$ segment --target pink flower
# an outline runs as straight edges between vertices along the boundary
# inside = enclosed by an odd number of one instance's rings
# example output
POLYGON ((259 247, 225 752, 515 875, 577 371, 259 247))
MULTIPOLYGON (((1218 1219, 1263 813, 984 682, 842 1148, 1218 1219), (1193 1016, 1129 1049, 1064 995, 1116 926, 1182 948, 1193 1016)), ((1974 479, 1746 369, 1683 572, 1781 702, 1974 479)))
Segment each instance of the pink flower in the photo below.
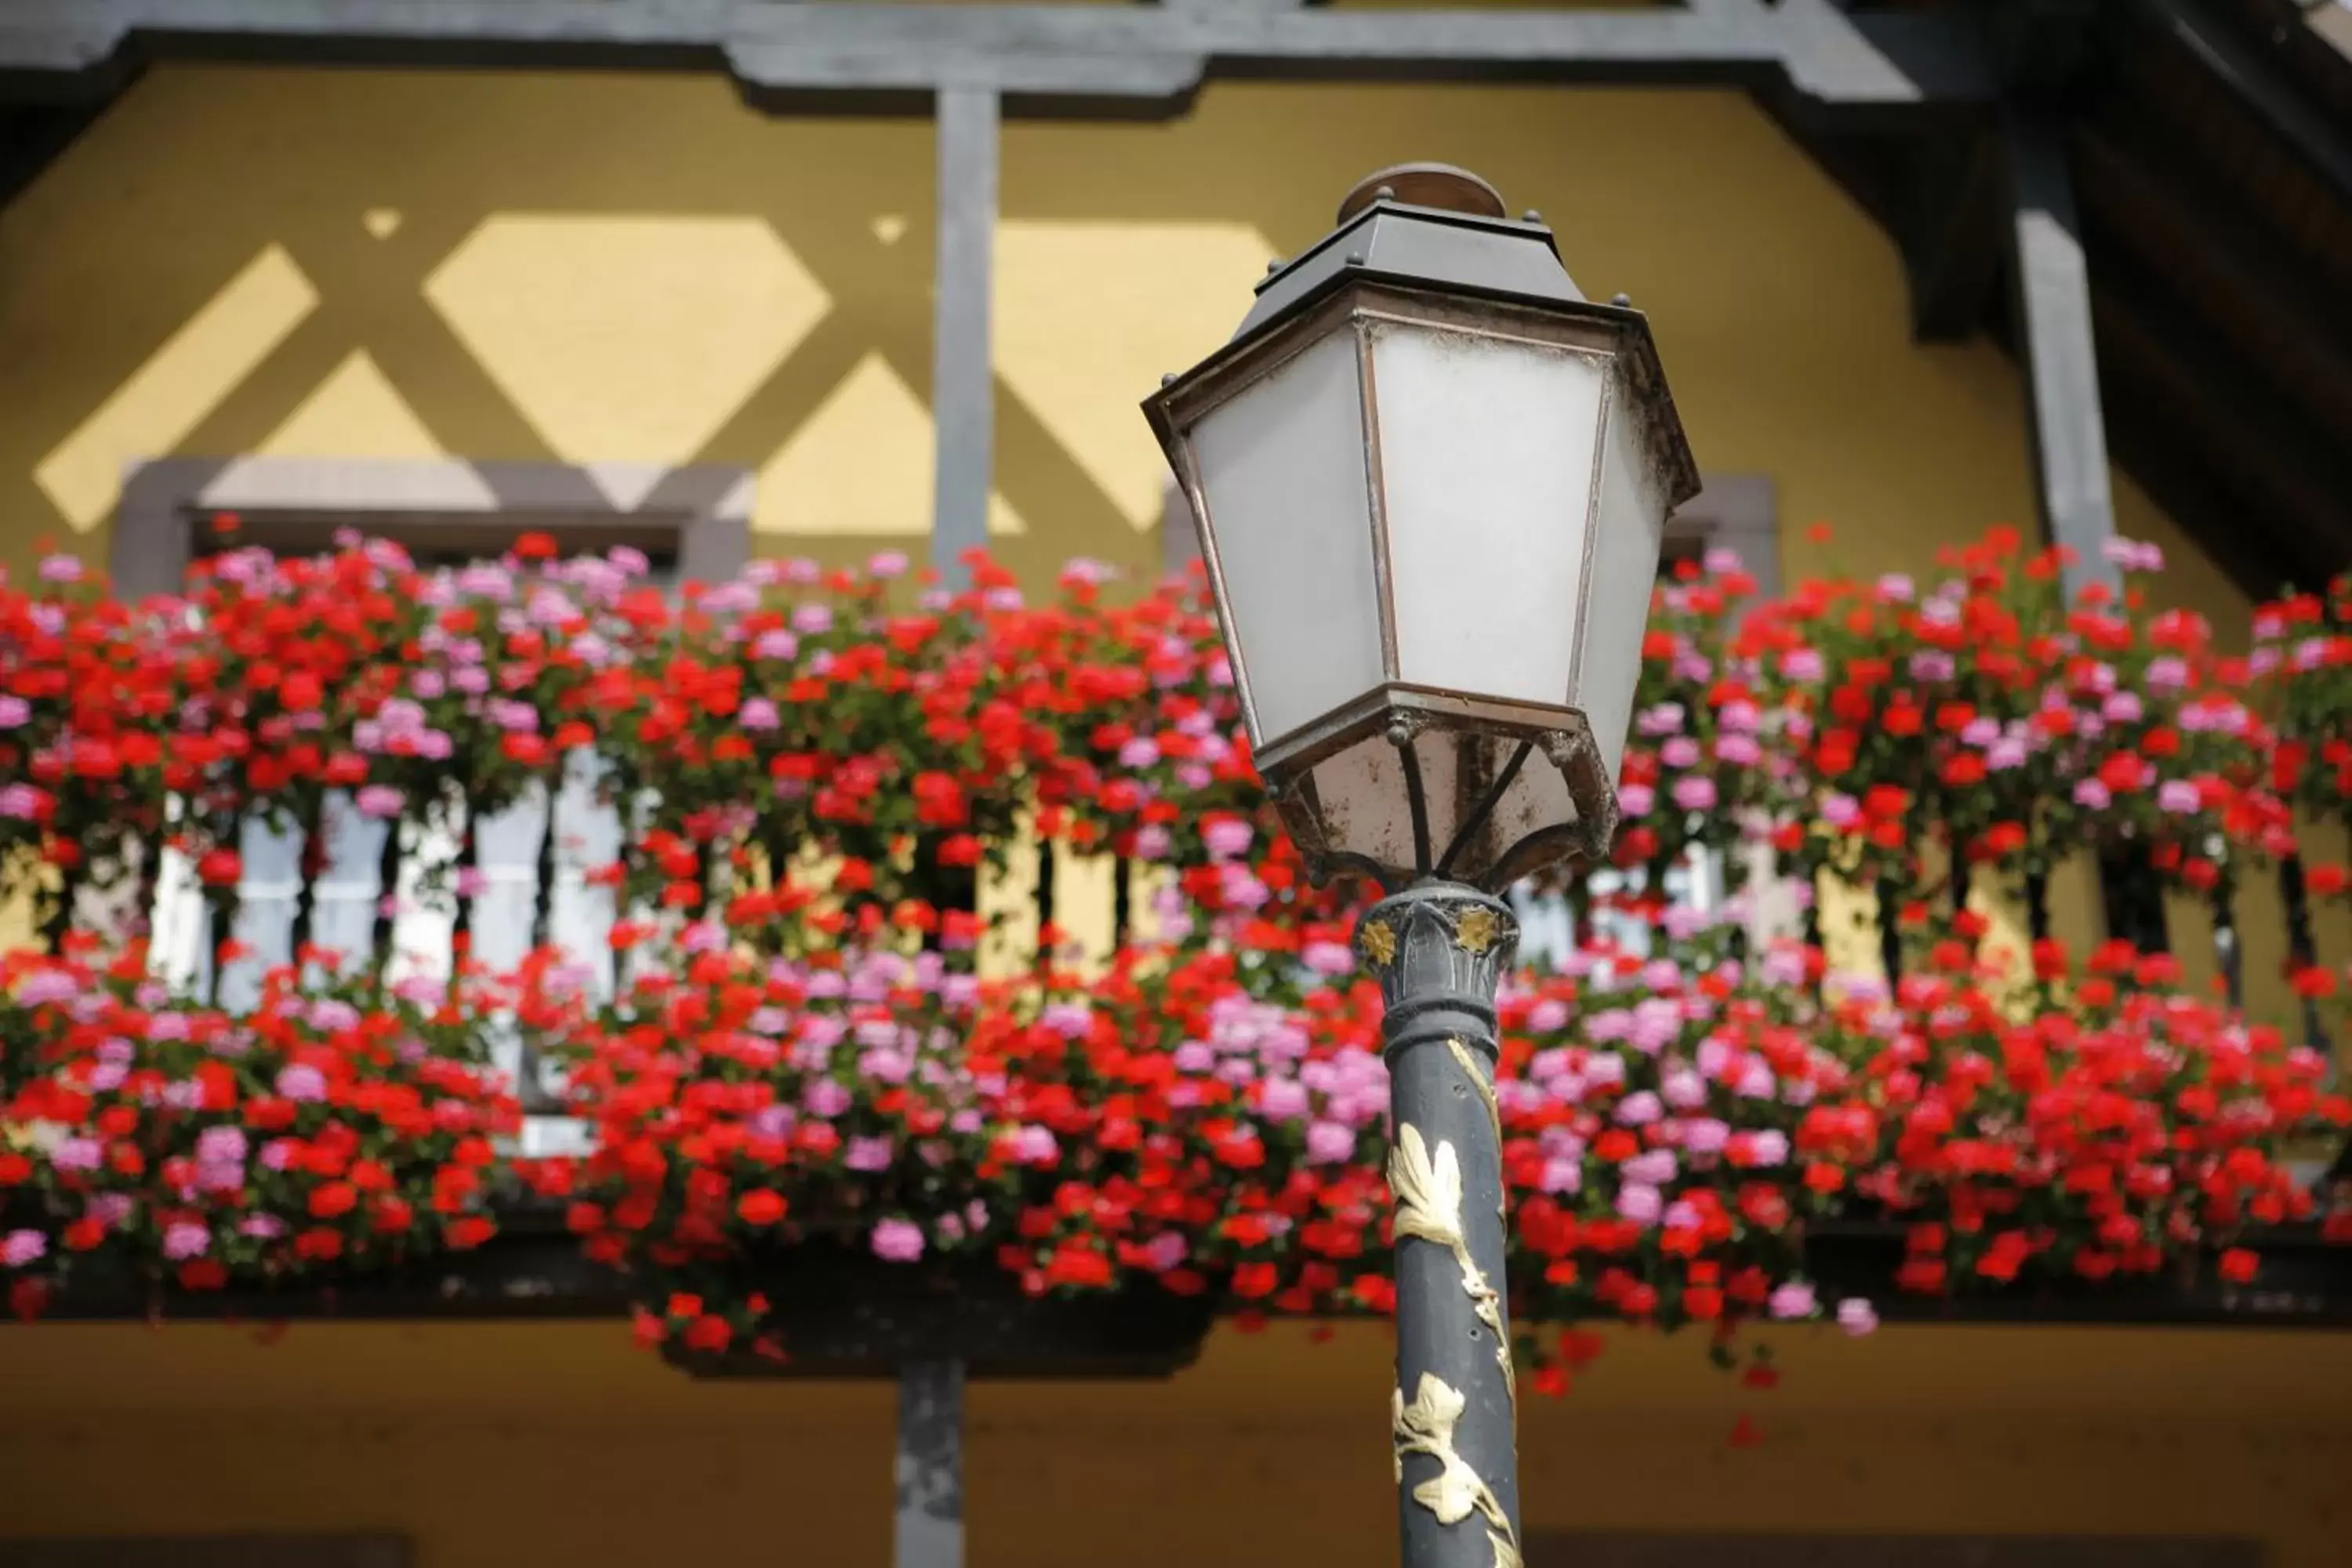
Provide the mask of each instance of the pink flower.
POLYGON ((887 1219, 877 1223, 872 1233, 871 1245, 875 1255, 888 1262, 913 1262, 923 1255, 926 1246, 924 1234, 919 1226, 902 1219, 887 1219))
POLYGON ((1840 1328, 1849 1335, 1858 1337, 1869 1334, 1878 1327, 1879 1319, 1870 1302, 1861 1298, 1849 1298, 1840 1301, 1835 1314, 1840 1328))
POLYGON ((1640 1090, 1624 1098, 1617 1109, 1617 1120, 1625 1126, 1642 1126, 1656 1121, 1664 1115, 1663 1108, 1657 1096, 1649 1090, 1640 1090))
POLYGON ((1686 811, 1705 811, 1716 806, 1718 794, 1713 780, 1700 774, 1685 774, 1675 781, 1670 792, 1676 805, 1686 811))
POLYGON ((8 1234, 4 1242, 0 1242, 0 1265, 12 1268, 23 1268, 42 1258, 47 1251, 47 1237, 40 1232, 30 1229, 19 1229, 8 1234))
POLYGON ((275 1086, 277 1094, 282 1099, 298 1102, 318 1102, 327 1098, 327 1085, 323 1074, 315 1068, 300 1062, 284 1068, 278 1076, 275 1086))
POLYGON ((1357 1143, 1357 1135, 1354 1130, 1335 1121, 1318 1121, 1308 1126, 1306 1142, 1306 1157, 1310 1163, 1326 1164, 1345 1163, 1353 1157, 1357 1143))
POLYGON ((201 1256, 209 1249, 211 1237, 208 1228, 202 1225, 176 1222, 166 1228, 163 1238, 163 1250, 168 1259, 181 1261, 201 1256))
POLYGON ((1950 655, 1937 649, 1923 649, 1914 654, 1908 662, 1909 673, 1916 679, 1927 682, 1941 682, 1952 679, 1956 673, 1956 663, 1950 655))
POLYGON ((1622 1179, 1628 1183, 1643 1186, 1659 1187, 1674 1180, 1678 1172, 1678 1163, 1671 1150, 1652 1148, 1624 1162, 1621 1168, 1622 1179))
POLYGON ((1209 822, 1202 830, 1203 842, 1213 858, 1220 860, 1232 860, 1246 853, 1254 841, 1255 832, 1249 824, 1234 817, 1218 817, 1209 822))
POLYGON ((1693 1155, 1710 1155, 1722 1152, 1730 1137, 1729 1124, 1713 1118, 1697 1118, 1684 1123, 1684 1149, 1693 1155))
POLYGON ((1311 972, 1326 977, 1335 977, 1351 973, 1357 967, 1353 953, 1345 946, 1338 943, 1318 942, 1307 944, 1301 954, 1301 960, 1311 972))
POLYGON ((1797 1319, 1811 1317, 1817 1310, 1816 1294, 1810 1285, 1791 1280, 1781 1285, 1771 1293, 1769 1302, 1769 1311, 1776 1319, 1797 1319))
POLYGON ((387 820, 400 816, 404 801, 404 793, 397 787, 384 784, 372 784, 362 787, 354 796, 355 805, 362 815, 372 819, 387 820))
POLYGON ((1654 1187, 1630 1184, 1620 1189, 1615 1206, 1622 1216, 1639 1225, 1650 1225, 1657 1222, 1664 1209, 1660 1193, 1654 1187))
POLYGON ((1280 1078, 1263 1080, 1259 1109, 1268 1118, 1281 1121, 1293 1121, 1305 1118, 1309 1109, 1309 1097, 1307 1089, 1297 1079, 1280 1078))

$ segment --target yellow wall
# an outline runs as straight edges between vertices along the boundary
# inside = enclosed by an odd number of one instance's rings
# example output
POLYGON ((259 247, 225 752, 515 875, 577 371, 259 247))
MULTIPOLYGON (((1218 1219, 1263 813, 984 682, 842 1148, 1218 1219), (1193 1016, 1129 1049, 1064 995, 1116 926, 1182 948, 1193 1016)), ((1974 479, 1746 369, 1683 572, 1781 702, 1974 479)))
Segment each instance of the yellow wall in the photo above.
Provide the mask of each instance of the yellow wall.
MULTIPOLYGON (((163 452, 721 460, 760 468, 766 531, 920 541, 929 496, 904 470, 927 467, 931 137, 927 123, 762 119, 715 79, 172 68, 150 76, 0 218, 0 489, 7 558, 21 562, 37 534, 97 553, 121 463, 163 452)), ((1832 563, 1794 534, 1816 519, 1840 527, 1836 559, 1859 571, 1924 567, 1934 542, 2033 515, 2016 375, 1989 347, 1913 347, 1898 262, 1886 239, 1739 94, 1224 85, 1171 125, 1012 124, 1004 138, 998 289, 1001 522, 1011 552, 1037 567, 1082 552, 1144 564, 1158 513, 1159 464, 1133 401, 1228 333, 1264 261, 1320 234, 1340 193, 1370 166, 1415 156, 1463 161, 1553 219, 1571 269, 1590 293, 1628 290, 1650 313, 1704 468, 1771 473, 1780 481, 1792 575, 1832 563)), ((2178 563, 2165 591, 2242 636, 2244 605, 2127 483, 2118 497, 2125 531, 2163 542, 2178 563)))
MULTIPOLYGON (((618 1324, 536 1324, 495 1328, 299 1327, 267 1349, 247 1330, 42 1327, 1 1332, 0 1535, 385 1529, 412 1536, 418 1568, 637 1568, 651 1563, 879 1568, 888 1561, 892 1393, 887 1385, 694 1384, 629 1348, 618 1324)), ((1565 1402, 1531 1401, 1522 1422, 1528 1530, 2227 1534, 2266 1542, 2270 1568, 2343 1568, 2352 1528, 2343 1492, 2352 1457, 2352 1341, 2336 1335, 2003 1329, 1895 1329, 1858 1342, 1824 1331, 1781 1336, 1782 1387, 1752 1394, 1709 1369, 1696 1340, 1620 1335, 1565 1402), (1764 1429, 1763 1447, 1734 1451, 1725 1440, 1742 1410, 1764 1429)), ((1176 1568, 1392 1562, 1394 1504, 1384 1437, 1389 1347, 1380 1328, 1360 1324, 1318 1346, 1296 1325, 1254 1338, 1221 1331, 1198 1366, 1162 1384, 980 1386, 971 1396, 968 1481, 971 1568, 1176 1568)))

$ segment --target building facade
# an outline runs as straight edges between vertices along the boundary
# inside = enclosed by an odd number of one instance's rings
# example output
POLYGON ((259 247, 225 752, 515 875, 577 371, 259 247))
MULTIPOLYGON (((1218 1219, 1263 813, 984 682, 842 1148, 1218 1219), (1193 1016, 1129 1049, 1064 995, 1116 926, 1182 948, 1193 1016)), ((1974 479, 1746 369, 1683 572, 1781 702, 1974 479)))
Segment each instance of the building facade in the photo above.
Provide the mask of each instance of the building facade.
MULTIPOLYGON (((463 549, 551 523, 639 544, 688 575, 752 555, 841 563, 981 542, 1037 591, 1073 556, 1149 579, 1173 557, 1164 470, 1136 400, 1228 337, 1265 266, 1320 235, 1339 195, 1372 167, 1428 157, 1468 166, 1548 218, 1587 294, 1626 293, 1649 314, 1708 487, 1685 524, 1769 581, 1933 571, 1937 550, 2001 522, 2157 543, 2171 563, 2152 592, 2243 645, 2253 604, 2278 583, 2352 560, 2336 376, 2347 311, 2278 342, 2264 310, 2352 284, 2352 58, 2335 85, 2226 4, 2148 5, 2155 42, 2089 34, 2084 74, 2044 84, 2066 6, 2014 5, 2024 41, 1941 12, 1805 4, 1481 13, 1389 70, 1383 7, 1050 6, 1037 58, 1013 59, 978 0, 859 40, 738 27, 735 80, 683 48, 586 60, 457 37, 409 50, 297 18, 295 46, 89 32, 51 7, 0 84, 51 81, 11 113, 24 147, 78 116, 0 210, 0 563, 17 575, 60 550, 131 584, 167 589, 217 514, 302 545, 357 523, 463 549), (2327 246, 2193 208, 2235 251, 2180 250, 2164 195, 2130 196, 2183 147, 2198 151, 2173 194, 2228 185, 2256 164, 2336 204, 2327 246), (2176 25, 2253 59, 2277 95, 2248 98, 2242 145, 2172 83, 2176 25), (1153 48, 1161 25, 1258 42, 1200 49, 1252 62, 1196 86, 1153 48), (2039 125, 2084 184, 2053 229, 2033 178, 2039 125), (2209 305, 2227 377, 2162 331, 2178 296, 2209 305), (2089 232, 2143 293, 2063 290, 2089 232), (915 39, 831 98, 805 79, 915 39), (2227 462, 2174 435, 2165 419, 2210 419, 2227 462), (2276 403, 2294 416, 2233 444, 2229 431, 2276 403)), ((668 1557, 862 1567, 892 1552, 890 1384, 692 1383, 632 1349, 619 1323, 45 1327, 1 1335, 0 1563, 625 1564, 668 1557), (87 1557, 9 1543, 111 1537, 87 1557)), ((1996 1568, 2336 1568, 2352 1528, 2332 1483, 2352 1458, 2352 1340, 2242 1326, 1895 1325, 1867 1342, 1792 1331, 1775 1342, 1784 1386, 1762 1394, 1711 1372, 1698 1343, 1618 1332, 1565 1403, 1530 1402, 1521 1432, 1531 1567, 1895 1563, 1996 1568)), ((1219 1327, 1196 1365, 1162 1383, 976 1385, 965 1414, 966 1552, 973 1565, 1378 1560, 1393 1533, 1378 1325, 1219 1327)), ((2236 902, 2245 1005, 2291 1023, 2290 946, 2352 958, 2352 925, 2262 886, 2236 902)), ((2053 927, 2079 942, 2113 925, 2094 864, 2052 879, 2053 927)), ((2176 898, 2161 919, 2191 980, 2217 975, 2210 912, 2176 898)), ((481 5, 451 28, 501 26, 481 5)))

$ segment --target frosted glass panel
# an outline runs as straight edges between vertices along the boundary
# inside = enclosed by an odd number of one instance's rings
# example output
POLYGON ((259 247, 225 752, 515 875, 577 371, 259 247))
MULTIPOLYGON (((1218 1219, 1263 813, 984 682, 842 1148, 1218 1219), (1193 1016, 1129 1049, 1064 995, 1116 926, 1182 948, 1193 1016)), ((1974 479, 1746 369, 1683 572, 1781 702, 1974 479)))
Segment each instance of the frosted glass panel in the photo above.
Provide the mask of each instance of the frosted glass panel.
POLYGON ((1190 433, 1251 699, 1255 704, 1259 742, 1277 739, 1379 686, 1382 668, 1376 580, 1372 562, 1355 337, 1345 331, 1313 345, 1206 416, 1190 433))
POLYGON ((1641 648, 1658 565, 1664 518, 1657 483, 1642 454, 1644 448, 1638 405, 1622 396, 1613 403, 1607 434, 1591 590, 1586 608, 1586 645, 1576 704, 1587 714, 1612 783, 1618 775, 1641 665, 1641 648))
POLYGON ((1607 360, 1596 355, 1444 330, 1382 323, 1374 329, 1373 367, 1396 609, 1399 662, 1404 680, 1476 695, 1559 705, 1567 701, 1607 360))
POLYGON ((1411 867, 1414 860, 1413 838, 1402 767, 1396 748, 1382 736, 1371 736, 1318 763, 1312 773, 1331 851, 1365 856, 1382 865, 1411 867))

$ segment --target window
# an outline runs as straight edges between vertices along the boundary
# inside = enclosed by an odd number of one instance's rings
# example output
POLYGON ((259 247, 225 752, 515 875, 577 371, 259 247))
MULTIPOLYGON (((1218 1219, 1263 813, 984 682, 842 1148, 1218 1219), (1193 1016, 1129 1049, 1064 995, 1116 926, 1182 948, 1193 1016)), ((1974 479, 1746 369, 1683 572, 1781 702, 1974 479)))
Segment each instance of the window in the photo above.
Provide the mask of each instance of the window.
MULTIPOLYGON (((186 855, 159 849, 127 904, 94 929, 122 929, 130 913, 146 902, 154 964, 171 983, 236 1011, 255 1005, 263 975, 309 943, 383 966, 391 978, 447 976, 461 928, 476 958, 493 970, 511 966, 541 942, 572 952, 607 995, 616 980, 607 937, 616 917, 611 889, 589 885, 585 872, 615 858, 623 831, 618 807, 599 798, 596 758, 585 752, 569 758, 554 798, 530 797, 501 812, 392 827, 338 795, 316 824, 278 826, 256 817, 236 827, 243 867, 234 931, 216 930, 186 855), (251 953, 214 973, 215 950, 231 934, 251 953)), ((115 591, 131 600, 180 589, 194 561, 228 547, 260 547, 286 555, 324 552, 345 529, 400 542, 422 566, 455 566, 503 555, 525 531, 550 533, 566 555, 631 547, 646 554, 658 579, 712 582, 733 576, 748 558, 751 475, 730 468, 255 459, 172 459, 142 465, 128 480, 112 544, 115 591), (235 533, 223 537, 214 520, 236 516, 235 533)), ((530 1111, 558 1109, 516 1044, 510 1063, 530 1111)), ((526 1142, 568 1142, 572 1131, 541 1114, 526 1142)), ((177 799, 163 803, 167 822, 184 809, 177 799)))
POLYGON ((424 565, 451 564, 499 554, 522 531, 550 532, 568 553, 631 546, 646 553, 658 571, 682 581, 717 582, 733 575, 748 560, 752 476, 745 469, 720 466, 582 465, 449 461, 173 458, 141 464, 127 479, 111 541, 111 577, 117 594, 131 600, 180 590, 192 560, 222 547, 209 521, 226 513, 240 519, 234 542, 292 553, 328 550, 337 531, 351 528, 399 542, 424 565))

